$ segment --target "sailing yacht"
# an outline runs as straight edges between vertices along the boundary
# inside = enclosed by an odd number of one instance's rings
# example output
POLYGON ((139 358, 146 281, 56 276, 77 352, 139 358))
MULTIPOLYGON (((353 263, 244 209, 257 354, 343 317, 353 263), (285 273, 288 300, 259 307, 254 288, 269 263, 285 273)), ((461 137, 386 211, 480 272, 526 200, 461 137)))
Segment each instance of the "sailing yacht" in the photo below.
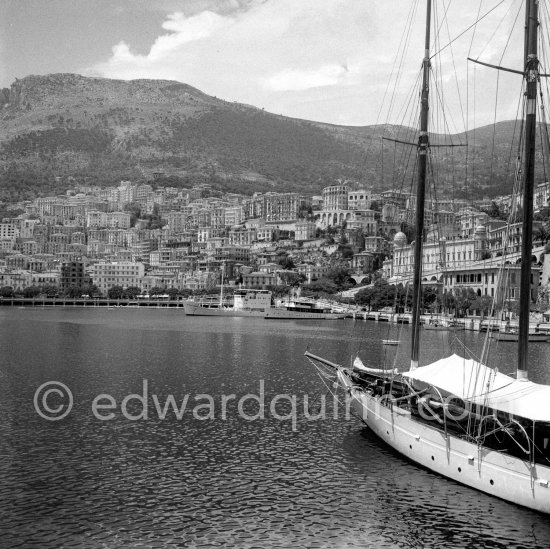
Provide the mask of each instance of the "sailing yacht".
POLYGON ((524 180, 523 203, 523 225, 518 355, 516 375, 507 375, 471 356, 450 355, 430 364, 421 365, 419 361, 422 330, 420 326, 421 300, 421 275, 427 154, 429 146, 428 115, 430 52, 431 0, 427 0, 425 51, 422 69, 421 110, 417 155, 418 177, 417 184, 416 235, 414 257, 412 341, 410 363, 401 365, 398 373, 380 368, 367 368, 356 360, 349 366, 344 366, 307 351, 305 355, 318 369, 333 374, 339 385, 348 393, 352 408, 367 426, 382 440, 408 459, 448 478, 491 495, 545 513, 550 513, 550 386, 534 383, 528 379, 528 354, 533 198, 537 99, 539 76, 539 61, 537 56, 538 14, 538 0, 526 0, 525 69, 520 72, 525 80, 526 92, 524 120, 525 148, 522 176, 524 180))

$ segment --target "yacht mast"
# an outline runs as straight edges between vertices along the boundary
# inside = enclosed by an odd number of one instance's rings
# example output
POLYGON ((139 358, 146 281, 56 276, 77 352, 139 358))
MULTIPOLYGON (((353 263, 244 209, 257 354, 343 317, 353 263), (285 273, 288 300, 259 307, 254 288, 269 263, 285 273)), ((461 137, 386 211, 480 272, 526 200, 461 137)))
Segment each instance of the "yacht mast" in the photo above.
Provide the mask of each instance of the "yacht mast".
POLYGON ((521 267, 520 298, 519 340, 517 379, 527 379, 528 375, 527 355, 528 351, 529 319, 531 296, 531 272, 534 177, 536 128, 537 86, 539 76, 538 69, 540 64, 537 55, 538 12, 538 0, 527 0, 526 5, 525 71, 524 77, 526 81, 525 142, 523 204, 522 243, 521 267))
POLYGON ((219 304, 219 308, 222 309, 223 307, 223 288, 224 282, 225 266, 225 262, 226 261, 222 262, 221 279, 220 293, 219 304))
POLYGON ((429 145, 428 126, 429 99, 430 41, 431 11, 431 0, 427 0, 425 43, 425 50, 423 62, 423 78, 421 96, 420 130, 417 148, 418 162, 418 175, 416 201, 416 212, 415 235, 413 293, 413 305, 411 363, 410 367, 411 371, 418 367, 420 343, 420 317, 422 293, 421 288, 422 258, 422 248, 424 233, 425 192, 427 164, 427 154, 429 145))

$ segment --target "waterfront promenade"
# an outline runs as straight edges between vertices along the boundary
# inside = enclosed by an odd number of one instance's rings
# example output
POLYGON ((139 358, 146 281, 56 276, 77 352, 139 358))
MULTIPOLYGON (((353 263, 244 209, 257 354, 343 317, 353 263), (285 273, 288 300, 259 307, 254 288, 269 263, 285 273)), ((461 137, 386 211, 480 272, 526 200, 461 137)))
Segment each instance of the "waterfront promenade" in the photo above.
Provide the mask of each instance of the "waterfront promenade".
POLYGON ((15 297, 5 297, 0 299, 0 306, 32 306, 39 307, 62 306, 89 307, 129 307, 184 308, 185 299, 170 300, 168 299, 114 299, 104 298, 81 298, 59 297, 37 297, 33 298, 15 297))

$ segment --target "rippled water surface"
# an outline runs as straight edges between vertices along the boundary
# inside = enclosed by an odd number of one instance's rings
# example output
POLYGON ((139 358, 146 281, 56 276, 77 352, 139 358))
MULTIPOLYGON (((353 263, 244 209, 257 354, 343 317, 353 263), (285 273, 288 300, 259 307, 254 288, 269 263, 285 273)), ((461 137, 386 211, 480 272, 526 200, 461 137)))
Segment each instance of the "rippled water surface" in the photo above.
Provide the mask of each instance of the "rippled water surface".
MULTIPOLYGON (((358 351, 367 364, 406 363, 407 349, 382 348, 379 338, 410 338, 409 330, 352 320, 325 323, 188 317, 178 310, 1 309, 0 314, 0 514, 0 546, 5 547, 458 547, 550 547, 550 522, 548 518, 461 486, 412 465, 378 442, 357 419, 333 418, 332 398, 327 397, 329 417, 313 421, 305 416, 321 411, 321 397, 328 391, 302 354, 307 349, 342 363, 358 351), (32 398, 40 384, 53 380, 65 383, 75 397, 72 412, 60 421, 47 421, 36 413, 32 398), (122 401, 130 394, 143 394, 146 379, 148 418, 128 420, 122 412, 122 401), (238 415, 238 400, 246 394, 258 395, 264 387, 265 419, 252 419, 258 412, 258 403, 252 396, 243 403, 248 419, 238 415), (111 394, 113 406, 100 412, 113 418, 101 421, 92 414, 92 402, 100 394, 111 394), (187 395, 187 405, 179 420, 171 408, 161 420, 159 413, 171 394, 179 407, 187 395), (296 422, 279 419, 290 411, 294 394, 298 411, 296 422), (269 405, 276 394, 290 395, 280 399, 272 413, 269 405), (214 419, 199 419, 213 409, 214 419)), ((550 344, 534 344, 530 350, 533 380, 549 383, 550 344)), ((449 342, 443 334, 425 334, 424 361, 438 357, 449 342)), ((501 344, 490 357, 504 371, 511 370, 515 348, 501 344)), ((141 401, 130 398, 125 410, 136 418, 144 410, 141 401)), ((468 344, 479 351, 483 342, 481 334, 467 333, 468 344)), ((52 407, 60 403, 52 395, 52 407)))

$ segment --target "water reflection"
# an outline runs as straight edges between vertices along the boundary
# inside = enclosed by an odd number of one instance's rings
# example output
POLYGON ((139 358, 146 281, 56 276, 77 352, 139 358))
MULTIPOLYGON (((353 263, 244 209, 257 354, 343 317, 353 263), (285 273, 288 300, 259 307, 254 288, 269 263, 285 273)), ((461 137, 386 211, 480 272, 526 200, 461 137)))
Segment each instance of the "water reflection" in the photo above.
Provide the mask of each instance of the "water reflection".
MULTIPOLYGON (((279 393, 319 395, 327 391, 303 358, 305 347, 343 362, 357 352, 372 366, 386 360, 406 360, 407 349, 386 349, 379 343, 393 327, 361 322, 308 323, 272 321, 187 318, 176 311, 8 310, 0 309, 0 345, 3 351, 0 391, 0 453, 0 505, 3 510, 3 547, 98 547, 183 546, 387 547, 549 547, 550 527, 545 517, 455 484, 410 464, 381 443, 355 419, 309 421, 301 415, 295 432, 290 423, 267 416, 264 421, 248 421, 235 414, 235 402, 226 420, 200 421, 187 412, 180 421, 173 416, 130 422, 118 413, 113 421, 98 421, 89 410, 95 395, 108 392, 119 403, 126 394, 141 391, 143 378, 148 380, 150 390, 163 398, 172 393, 179 402, 185 394, 210 393, 218 404, 221 395, 255 393, 264 379, 267 399, 279 393), (56 424, 39 419, 31 405, 35 387, 52 378, 67 384, 76 396, 71 416, 56 424)), ((547 381, 548 346, 532 346, 533 376, 547 381)), ((440 353, 442 336, 437 332, 425 339, 424 353, 440 353)), ((495 351, 499 361, 514 360, 502 346, 495 351)), ((468 333, 472 346, 482 347, 481 335, 468 333)), ((410 331, 395 332, 406 345, 410 331)))

